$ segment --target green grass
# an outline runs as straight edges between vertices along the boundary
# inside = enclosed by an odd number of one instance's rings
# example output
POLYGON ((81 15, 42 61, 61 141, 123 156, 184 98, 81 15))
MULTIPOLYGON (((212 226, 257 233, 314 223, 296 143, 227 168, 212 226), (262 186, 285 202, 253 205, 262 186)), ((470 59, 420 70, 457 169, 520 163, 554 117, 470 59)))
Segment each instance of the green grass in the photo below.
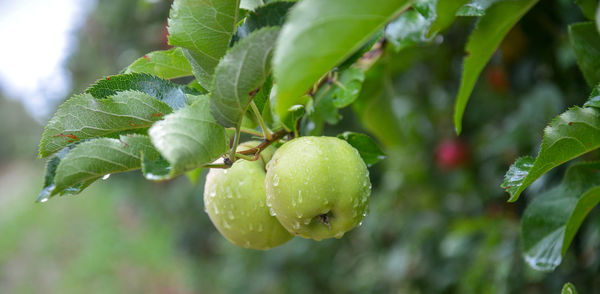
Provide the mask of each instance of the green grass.
POLYGON ((0 168, 0 293, 190 293, 185 281, 189 273, 189 265, 173 246, 173 234, 171 228, 158 217, 146 215, 130 201, 137 189, 123 186, 122 180, 117 186, 109 180, 94 184, 81 195, 54 198, 44 204, 34 203, 42 178, 40 163, 18 163, 0 168))

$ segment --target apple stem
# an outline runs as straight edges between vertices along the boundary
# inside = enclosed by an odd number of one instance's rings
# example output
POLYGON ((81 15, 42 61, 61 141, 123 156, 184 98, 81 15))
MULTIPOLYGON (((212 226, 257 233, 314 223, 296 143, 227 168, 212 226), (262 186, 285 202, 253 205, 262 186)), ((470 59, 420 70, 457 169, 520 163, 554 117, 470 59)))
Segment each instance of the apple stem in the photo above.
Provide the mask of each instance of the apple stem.
MULTIPOLYGON (((255 130, 243 127, 241 127, 240 130, 241 133, 244 133, 252 135, 259 137, 264 138, 264 137, 263 133, 259 132, 255 130)), ((229 130, 235 130, 235 128, 226 128, 229 130)))
POLYGON ((241 128, 241 120, 240 122, 236 128, 235 131, 233 143, 230 147, 231 147, 229 158, 233 164, 234 161, 235 163, 236 158, 235 153, 236 155, 236 150, 239 143, 240 134, 241 128))
POLYGON ((262 130, 263 130, 264 136, 266 139, 271 140, 272 135, 270 130, 269 129, 266 125, 263 118, 254 101, 252 100, 250 104, 251 107, 260 125, 262 130))

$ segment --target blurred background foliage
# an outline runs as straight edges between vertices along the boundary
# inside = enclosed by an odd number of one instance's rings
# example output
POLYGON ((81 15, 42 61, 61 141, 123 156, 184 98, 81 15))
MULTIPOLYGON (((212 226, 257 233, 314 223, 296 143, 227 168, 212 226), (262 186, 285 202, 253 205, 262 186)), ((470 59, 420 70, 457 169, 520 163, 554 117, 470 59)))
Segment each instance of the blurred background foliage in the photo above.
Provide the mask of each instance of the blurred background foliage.
MULTIPOLYGON (((536 154, 544 125, 570 105, 582 105, 590 91, 579 71, 567 34, 567 25, 583 19, 581 11, 571 0, 541 1, 511 31, 482 74, 466 112, 463 135, 455 137, 452 121, 453 103, 458 86, 464 45, 476 19, 462 16, 441 38, 396 52, 390 46, 367 74, 361 96, 353 106, 343 110, 340 124, 325 127, 325 134, 334 135, 347 130, 370 133, 387 152, 387 159, 371 168, 373 187, 370 212, 363 225, 341 238, 319 242, 297 238, 281 247, 265 252, 237 248, 220 236, 205 214, 202 202, 203 178, 193 185, 184 177, 165 183, 146 182, 137 172, 117 175, 93 185, 81 195, 64 197, 42 204, 33 204, 42 182, 43 161, 34 159, 42 127, 32 120, 18 103, 0 97, 0 293, 430 293, 558 293, 565 282, 572 281, 581 293, 599 293, 600 214, 594 209, 584 224, 561 266, 552 273, 536 272, 525 265, 520 251, 519 220, 528 199, 510 204, 499 185, 508 166, 521 154, 536 154)), ((146 52, 166 48, 166 23, 170 1, 99 0, 79 32, 77 48, 67 64, 73 75, 73 93, 78 93, 100 77, 116 73, 146 52)), ((551 171, 527 191, 532 195, 558 184, 565 168, 551 171)))

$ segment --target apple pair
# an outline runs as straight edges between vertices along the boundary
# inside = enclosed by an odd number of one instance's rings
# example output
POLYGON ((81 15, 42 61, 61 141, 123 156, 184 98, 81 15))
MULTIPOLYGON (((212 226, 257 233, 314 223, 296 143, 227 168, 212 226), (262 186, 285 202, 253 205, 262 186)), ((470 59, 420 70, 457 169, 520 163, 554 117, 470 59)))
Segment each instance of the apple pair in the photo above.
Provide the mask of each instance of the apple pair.
MULTIPOLYGON (((264 250, 278 246, 286 242, 296 235, 317 240, 334 237, 341 238, 344 233, 357 226, 366 214, 371 187, 367 168, 356 149, 343 140, 331 137, 300 137, 285 143, 276 151, 274 147, 269 147, 263 151, 257 161, 237 160, 230 169, 211 169, 207 176, 204 194, 205 209, 211 220, 224 237, 233 243, 241 247, 264 250)), ((257 142, 247 142, 240 145, 238 149, 247 149, 257 145, 257 142)))

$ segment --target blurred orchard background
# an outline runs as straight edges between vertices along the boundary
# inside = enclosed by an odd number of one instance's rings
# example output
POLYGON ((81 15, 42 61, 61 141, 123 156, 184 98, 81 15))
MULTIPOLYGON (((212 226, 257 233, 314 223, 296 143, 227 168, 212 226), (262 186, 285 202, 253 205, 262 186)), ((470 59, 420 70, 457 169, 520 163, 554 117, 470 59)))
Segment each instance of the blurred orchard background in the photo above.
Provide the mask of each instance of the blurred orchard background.
MULTIPOLYGON (((365 132, 377 139, 388 157, 371 168, 373 187, 370 212, 362 225, 341 238, 316 242, 297 238, 278 248, 265 252, 241 249, 225 241, 210 223, 202 205, 202 180, 193 185, 186 177, 163 183, 148 182, 137 172, 116 175, 94 184, 80 195, 61 197, 42 204, 34 202, 43 182, 44 161, 37 158, 37 147, 43 126, 60 102, 85 88, 99 78, 116 73, 146 52, 167 48, 165 29, 170 0, 33 0, 0 1, 0 129, 0 293, 559 293, 564 283, 573 281, 580 293, 600 293, 600 248, 600 213, 592 211, 559 268, 550 274, 530 270, 521 257, 519 220, 527 201, 509 204, 500 184, 505 171, 519 154, 535 154, 545 124, 571 104, 582 105, 590 91, 578 69, 567 35, 567 25, 583 19, 580 9, 570 0, 540 1, 508 35, 484 71, 476 87, 466 113, 463 135, 456 138, 451 120, 454 99, 459 83, 463 47, 476 19, 462 16, 444 35, 428 43, 394 52, 391 47, 368 73, 363 93, 354 107, 343 110, 340 124, 326 127, 325 133, 336 134, 341 130, 365 132)), ((528 190, 532 195, 559 182, 565 167, 551 172, 528 190)))

